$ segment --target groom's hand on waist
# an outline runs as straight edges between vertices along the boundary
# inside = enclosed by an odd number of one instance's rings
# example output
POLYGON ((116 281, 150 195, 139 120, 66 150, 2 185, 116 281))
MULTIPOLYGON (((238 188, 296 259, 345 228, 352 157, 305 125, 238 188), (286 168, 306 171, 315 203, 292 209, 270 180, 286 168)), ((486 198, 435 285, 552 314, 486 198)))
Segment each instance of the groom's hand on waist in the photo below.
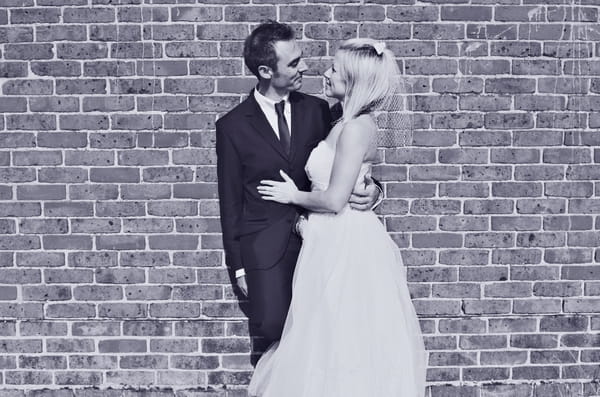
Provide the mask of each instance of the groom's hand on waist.
POLYGON ((374 208, 380 203, 383 196, 383 192, 379 186, 373 182, 372 178, 365 176, 365 188, 355 187, 350 197, 349 201, 350 205, 353 209, 362 210, 369 210, 374 208))

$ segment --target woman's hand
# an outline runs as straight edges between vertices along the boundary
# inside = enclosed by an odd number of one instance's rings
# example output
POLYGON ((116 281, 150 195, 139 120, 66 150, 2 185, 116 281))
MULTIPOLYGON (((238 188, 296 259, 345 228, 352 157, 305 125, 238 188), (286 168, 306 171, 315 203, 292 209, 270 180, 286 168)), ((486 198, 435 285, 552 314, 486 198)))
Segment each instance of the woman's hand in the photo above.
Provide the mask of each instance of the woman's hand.
POLYGON ((280 174, 284 180, 283 182, 268 180, 263 180, 257 188, 258 191, 264 200, 274 201, 286 204, 295 203, 295 198, 299 191, 294 182, 284 171, 280 170, 280 174))

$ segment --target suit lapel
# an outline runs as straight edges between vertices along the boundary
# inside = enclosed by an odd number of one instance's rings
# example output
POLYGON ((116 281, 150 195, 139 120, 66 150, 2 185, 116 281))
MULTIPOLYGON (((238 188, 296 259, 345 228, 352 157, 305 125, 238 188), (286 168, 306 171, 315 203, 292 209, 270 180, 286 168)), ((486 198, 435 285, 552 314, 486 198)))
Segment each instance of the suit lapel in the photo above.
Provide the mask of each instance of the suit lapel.
MULTIPOLYGON (((281 144, 257 102, 254 97, 254 93, 252 91, 247 100, 249 108, 247 114, 249 120, 249 124, 261 135, 266 142, 274 148, 276 152, 280 154, 287 161, 288 157, 285 153, 281 144)), ((293 132, 292 134, 292 144, 293 142, 293 132)))

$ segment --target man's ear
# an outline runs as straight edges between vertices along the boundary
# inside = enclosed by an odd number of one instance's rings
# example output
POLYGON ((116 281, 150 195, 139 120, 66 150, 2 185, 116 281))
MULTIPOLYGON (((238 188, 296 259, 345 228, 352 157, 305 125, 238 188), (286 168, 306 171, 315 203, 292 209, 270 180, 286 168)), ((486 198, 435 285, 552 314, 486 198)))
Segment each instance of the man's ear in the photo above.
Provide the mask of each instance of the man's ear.
POLYGON ((260 65, 258 68, 258 72, 260 77, 263 79, 270 80, 273 76, 273 69, 268 66, 264 65, 260 65))

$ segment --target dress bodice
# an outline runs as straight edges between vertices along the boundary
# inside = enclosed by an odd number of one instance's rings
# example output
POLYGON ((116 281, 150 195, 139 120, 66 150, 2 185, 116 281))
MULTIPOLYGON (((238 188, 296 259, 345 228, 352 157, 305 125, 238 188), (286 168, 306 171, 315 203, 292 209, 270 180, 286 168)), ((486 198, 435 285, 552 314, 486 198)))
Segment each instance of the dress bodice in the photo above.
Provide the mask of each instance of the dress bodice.
MULTIPOLYGON (((313 149, 307 161, 305 168, 306 173, 312 185, 312 190, 326 190, 329 184, 331 174, 335 155, 335 149, 330 146, 327 142, 323 140, 313 149)), ((355 184, 355 187, 365 188, 365 176, 371 177, 371 163, 363 162, 355 184)))

